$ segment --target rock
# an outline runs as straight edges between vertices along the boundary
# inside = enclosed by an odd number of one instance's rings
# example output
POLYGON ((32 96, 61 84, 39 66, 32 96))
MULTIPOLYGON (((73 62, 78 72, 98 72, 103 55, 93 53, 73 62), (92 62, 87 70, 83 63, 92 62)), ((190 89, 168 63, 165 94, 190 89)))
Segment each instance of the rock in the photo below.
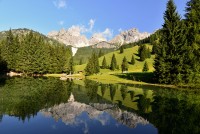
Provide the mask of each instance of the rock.
POLYGON ((113 44, 119 46, 120 46, 126 43, 131 43, 136 42, 142 39, 146 38, 150 36, 150 34, 146 32, 142 33, 141 33, 135 28, 134 28, 130 30, 124 31, 119 34, 109 41, 100 34, 96 33, 89 39, 84 35, 82 35, 80 29, 74 26, 72 26, 72 27, 66 30, 64 29, 59 30, 61 31, 53 31, 49 33, 48 34, 47 36, 67 45, 70 45, 74 47, 75 48, 77 48, 89 46, 98 45, 97 48, 113 48, 114 46, 110 44, 113 44))
POLYGON ((92 46, 92 48, 116 48, 116 45, 114 45, 108 42, 104 41, 98 43, 97 44, 92 46))
POLYGON ((48 33, 47 37, 48 36, 50 38, 52 38, 60 42, 65 44, 66 45, 70 45, 76 48, 78 47, 82 47, 89 46, 89 42, 87 38, 86 37, 86 36, 80 34, 76 29, 71 28, 67 30, 63 29, 61 29, 61 30, 57 32, 55 31, 48 33))
POLYGON ((142 33, 141 33, 135 28, 133 28, 133 29, 121 32, 120 34, 116 36, 111 40, 110 39, 110 43, 116 44, 120 46, 124 44, 137 42, 138 41, 146 38, 150 36, 150 34, 146 32, 142 33))

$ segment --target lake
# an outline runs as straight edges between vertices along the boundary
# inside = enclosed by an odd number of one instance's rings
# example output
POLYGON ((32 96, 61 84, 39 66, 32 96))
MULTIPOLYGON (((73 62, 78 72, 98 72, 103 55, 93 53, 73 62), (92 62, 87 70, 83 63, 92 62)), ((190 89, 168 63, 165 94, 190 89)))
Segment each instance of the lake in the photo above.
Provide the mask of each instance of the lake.
POLYGON ((131 133, 142 134, 200 134, 200 91, 196 90, 173 89, 150 86, 121 84, 103 84, 88 80, 70 80, 62 81, 57 78, 16 78, 0 78, 0 134, 7 134, 60 134, 72 133, 83 134, 94 134, 110 133, 117 134, 127 134, 131 133))

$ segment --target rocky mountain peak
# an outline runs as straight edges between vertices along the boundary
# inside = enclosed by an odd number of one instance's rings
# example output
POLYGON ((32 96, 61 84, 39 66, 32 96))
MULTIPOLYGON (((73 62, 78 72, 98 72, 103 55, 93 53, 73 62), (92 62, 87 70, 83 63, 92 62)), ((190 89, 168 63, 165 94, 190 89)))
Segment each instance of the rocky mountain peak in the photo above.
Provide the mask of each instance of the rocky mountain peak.
POLYGON ((62 29, 59 31, 53 31, 49 33, 48 34, 47 36, 67 45, 70 45, 74 47, 82 47, 96 45, 100 43, 101 43, 101 45, 99 46, 103 47, 101 41, 102 43, 103 41, 107 48, 109 44, 105 43, 106 42, 108 42, 110 44, 114 44, 120 46, 127 43, 131 43, 136 42, 142 39, 146 38, 150 36, 150 34, 146 32, 142 33, 140 33, 138 29, 135 28, 121 32, 120 34, 115 36, 114 38, 109 41, 107 41, 107 39, 100 34, 97 33, 93 35, 89 40, 85 35, 81 34, 80 28, 78 28, 74 26, 71 27, 71 28, 64 30, 66 29, 62 29))
POLYGON ((67 45, 70 45, 74 47, 82 47, 89 46, 89 42, 85 35, 81 35, 79 31, 74 27, 73 29, 73 27, 67 30, 63 29, 61 29, 61 30, 57 32, 58 31, 54 31, 47 34, 49 35, 46 35, 50 38, 52 38, 59 41, 59 42, 63 43, 67 45))
POLYGON ((133 43, 146 38, 150 36, 150 34, 146 32, 142 33, 140 33, 138 29, 134 28, 133 29, 127 30, 122 32, 118 35, 113 38, 110 42, 111 43, 119 45, 122 45, 128 43, 133 43))

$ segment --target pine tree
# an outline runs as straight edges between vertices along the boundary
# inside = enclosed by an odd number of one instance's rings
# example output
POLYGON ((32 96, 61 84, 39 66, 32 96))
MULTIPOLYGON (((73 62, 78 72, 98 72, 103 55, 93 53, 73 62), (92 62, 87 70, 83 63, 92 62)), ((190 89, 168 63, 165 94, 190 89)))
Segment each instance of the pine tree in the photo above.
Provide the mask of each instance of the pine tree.
POLYGON ((141 61, 143 61, 147 58, 148 58, 147 50, 146 45, 141 45, 138 49, 138 53, 141 61))
POLYGON ((125 71, 128 71, 128 63, 126 57, 124 57, 121 65, 122 73, 125 71))
POLYGON ((135 60, 134 55, 132 55, 131 64, 134 65, 135 64, 135 60))
POLYGON ((69 73, 72 74, 74 73, 74 62, 73 57, 71 57, 69 63, 69 73))
POLYGON ((147 58, 151 58, 151 52, 148 46, 147 51, 147 58))
POLYGON ((96 56, 95 52, 93 56, 95 57, 93 57, 94 63, 95 72, 94 73, 96 74, 100 72, 99 60, 97 54, 96 56))
POLYGON ((186 16, 185 14, 186 19, 185 24, 186 22, 187 32, 187 49, 184 61, 184 74, 187 74, 183 76, 186 78, 186 82, 191 82, 196 83, 195 78, 196 80, 196 74, 199 74, 200 72, 200 18, 200 0, 191 0, 187 3, 186 12, 186 16))
POLYGON ((145 60, 145 63, 143 67, 143 70, 141 71, 146 72, 149 70, 148 64, 145 60))
POLYGON ((144 48, 141 52, 140 57, 140 61, 145 61, 146 57, 147 53, 146 55, 146 50, 144 48))
POLYGON ((86 75, 90 75, 99 73, 100 71, 99 63, 98 56, 97 57, 96 53, 93 52, 93 53, 89 60, 88 64, 87 64, 85 69, 86 75))
POLYGON ((90 58, 87 64, 85 69, 85 73, 86 75, 90 75, 94 74, 92 62, 93 62, 92 59, 93 58, 90 58))
POLYGON ((120 48, 120 54, 124 53, 124 47, 122 45, 120 48))
POLYGON ((1 56, 2 54, 3 61, 4 59, 6 63, 7 61, 7 65, 8 69, 13 71, 14 69, 15 64, 16 60, 16 56, 15 56, 17 48, 18 49, 15 42, 16 41, 13 34, 11 28, 7 33, 6 37, 7 35, 7 37, 2 47, 1 56))
POLYGON ((116 68, 117 70, 117 61, 114 53, 111 60, 111 62, 110 69, 114 71, 116 68))
POLYGON ((155 74, 158 81, 158 82, 165 83, 175 84, 178 76, 179 77, 182 69, 183 61, 183 54, 184 38, 183 33, 184 31, 183 24, 180 17, 176 11, 176 7, 173 1, 174 0, 169 0, 167 4, 167 9, 164 14, 164 18, 165 22, 164 23, 163 28, 161 31, 161 37, 160 42, 158 46, 158 51, 156 54, 154 68, 155 66, 155 74))
POLYGON ((107 68, 107 64, 105 56, 104 57, 104 58, 102 62, 102 69, 106 69, 107 68))

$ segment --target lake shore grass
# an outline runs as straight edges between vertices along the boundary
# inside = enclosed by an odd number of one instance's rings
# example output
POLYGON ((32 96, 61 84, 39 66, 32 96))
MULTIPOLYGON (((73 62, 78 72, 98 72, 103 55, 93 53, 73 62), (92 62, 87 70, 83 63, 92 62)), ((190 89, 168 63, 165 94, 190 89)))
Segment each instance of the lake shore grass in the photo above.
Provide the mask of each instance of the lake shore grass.
POLYGON ((82 80, 87 79, 98 82, 104 84, 125 84, 142 85, 153 86, 158 87, 162 87, 176 89, 174 88, 189 89, 194 89, 199 88, 199 85, 172 85, 160 84, 153 82, 153 72, 145 72, 147 73, 139 72, 134 72, 124 73, 120 73, 120 71, 109 72, 105 71, 104 73, 95 74, 90 76, 86 76, 83 74, 74 74, 70 75, 62 74, 47 74, 43 76, 48 77, 63 78, 61 77, 68 78, 77 79, 82 80))

